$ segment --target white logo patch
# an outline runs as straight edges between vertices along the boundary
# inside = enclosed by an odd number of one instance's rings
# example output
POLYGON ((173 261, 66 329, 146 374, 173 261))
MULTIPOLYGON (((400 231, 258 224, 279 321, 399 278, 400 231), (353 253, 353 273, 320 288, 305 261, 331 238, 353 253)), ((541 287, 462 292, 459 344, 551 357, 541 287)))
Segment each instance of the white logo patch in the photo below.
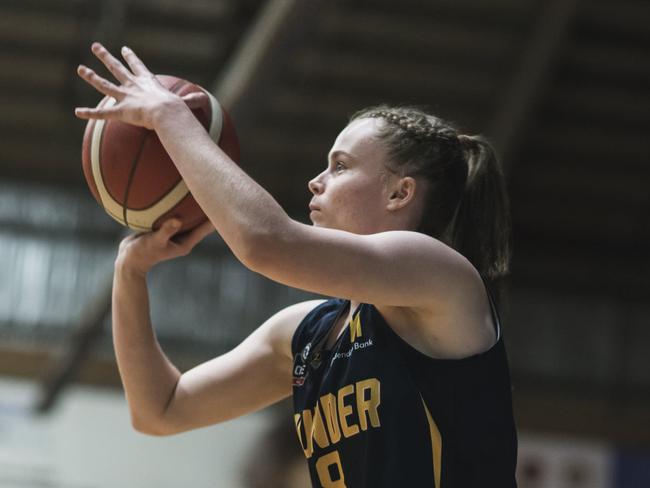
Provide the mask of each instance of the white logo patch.
POLYGON ((353 343, 351 347, 347 351, 343 352, 337 352, 332 358, 330 365, 336 360, 345 358, 346 359, 350 358, 354 351, 364 349, 373 346, 373 339, 369 339, 364 342, 357 342, 353 343))

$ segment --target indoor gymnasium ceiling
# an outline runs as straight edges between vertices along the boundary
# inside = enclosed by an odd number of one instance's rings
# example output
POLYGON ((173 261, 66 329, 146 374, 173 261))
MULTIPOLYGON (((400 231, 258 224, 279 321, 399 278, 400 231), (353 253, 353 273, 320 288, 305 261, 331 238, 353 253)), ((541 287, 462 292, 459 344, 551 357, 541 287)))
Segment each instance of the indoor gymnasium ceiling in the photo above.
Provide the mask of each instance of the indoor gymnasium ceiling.
MULTIPOLYGON (((514 283, 569 292, 613 295, 623 300, 648 298, 650 237, 649 146, 646 132, 650 127, 649 2, 638 0, 555 1, 489 0, 340 0, 317 2, 282 32, 263 65, 264 70, 233 114, 239 128, 243 157, 241 164, 297 218, 307 220, 307 181, 323 167, 327 150, 349 114, 366 105, 386 101, 429 105, 439 115, 459 122, 469 132, 484 132, 493 137, 505 154, 511 192, 515 231, 514 283)), ((87 51, 92 39, 102 40, 109 46, 131 45, 155 71, 182 76, 210 88, 252 24, 262 2, 234 0, 3 0, 0 4, 0 159, 0 177, 6 180, 46 182, 65 187, 83 187, 79 148, 84 124, 71 115, 75 105, 96 103, 98 97, 75 77, 78 62, 93 63, 87 51)))
MULTIPOLYGON (((113 49, 128 43, 156 72, 182 76, 221 93, 229 64, 255 60, 255 52, 243 49, 270 9, 293 11, 261 45, 266 48, 251 78, 241 77, 241 94, 231 109, 242 142, 242 166, 277 198, 292 216, 307 222, 308 180, 324 168, 328 149, 351 113, 369 104, 388 102, 426 105, 442 117, 456 121, 470 133, 483 132, 492 138, 503 156, 509 183, 514 221, 514 258, 504 324, 512 370, 519 426, 530 429, 601 436, 650 445, 650 438, 637 426, 648 424, 650 369, 647 355, 650 257, 650 191, 650 145, 646 133, 650 126, 650 2, 637 0, 262 0, 0 0, 0 268, 6 280, 0 280, 0 373, 39 376, 43 385, 38 407, 47 411, 72 376, 91 382, 118 383, 107 324, 112 263, 120 227, 105 216, 84 185, 79 154, 84 124, 72 116, 74 106, 95 104, 100 98, 74 75, 78 62, 99 66, 88 53, 91 40, 100 40, 113 49)), ((231 348, 275 309, 306 298, 297 290, 279 286, 243 268, 214 237, 183 260, 176 260, 152 272, 152 314, 162 345, 178 362, 187 366, 231 348), (179 297, 178 282, 189 284, 179 297)))

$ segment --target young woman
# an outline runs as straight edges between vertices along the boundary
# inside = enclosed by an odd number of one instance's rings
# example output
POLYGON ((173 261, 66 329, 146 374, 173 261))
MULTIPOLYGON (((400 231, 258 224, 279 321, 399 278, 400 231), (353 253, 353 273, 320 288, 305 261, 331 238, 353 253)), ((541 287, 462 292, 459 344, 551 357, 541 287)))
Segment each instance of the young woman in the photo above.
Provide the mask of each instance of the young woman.
POLYGON ((515 487, 516 439, 507 362, 496 310, 483 282, 505 274, 508 264, 508 211, 502 177, 490 146, 482 138, 462 135, 442 120, 414 109, 380 106, 358 112, 335 140, 325 170, 310 181, 312 226, 293 221, 269 194, 256 184, 213 143, 189 110, 201 95, 181 98, 164 89, 130 49, 121 50, 128 68, 97 43, 91 49, 120 83, 114 84, 81 65, 77 73, 103 94, 115 97, 117 104, 107 109, 77 108, 80 118, 113 118, 155 130, 209 221, 179 242, 172 240, 179 223, 171 220, 155 233, 128 237, 121 243, 115 265, 113 327, 117 359, 135 429, 154 435, 167 435, 221 422, 270 405, 293 393, 296 427, 315 487, 515 487), (234 350, 181 374, 162 353, 151 328, 145 276, 154 264, 186 253, 215 228, 243 265, 280 283, 337 298, 294 304, 271 317, 234 350))

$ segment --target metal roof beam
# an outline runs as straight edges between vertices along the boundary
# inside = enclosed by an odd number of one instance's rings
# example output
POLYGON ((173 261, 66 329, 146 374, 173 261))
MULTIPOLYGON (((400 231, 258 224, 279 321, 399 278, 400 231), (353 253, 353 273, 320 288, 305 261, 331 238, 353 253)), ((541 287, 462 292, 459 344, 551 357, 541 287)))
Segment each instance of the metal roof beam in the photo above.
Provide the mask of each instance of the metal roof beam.
POLYGON ((560 52, 569 31, 571 21, 576 13, 579 0, 555 0, 548 3, 535 26, 519 67, 506 90, 506 98, 495 115, 489 131, 501 155, 501 160, 506 174, 512 164, 512 158, 520 144, 529 122, 533 111, 541 97, 559 57, 560 52))

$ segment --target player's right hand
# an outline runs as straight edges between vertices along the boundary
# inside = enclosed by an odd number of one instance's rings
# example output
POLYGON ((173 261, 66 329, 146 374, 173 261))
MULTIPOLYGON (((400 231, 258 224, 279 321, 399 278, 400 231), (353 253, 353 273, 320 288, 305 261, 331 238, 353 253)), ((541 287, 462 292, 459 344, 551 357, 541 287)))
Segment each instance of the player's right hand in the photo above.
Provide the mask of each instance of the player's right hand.
POLYGON ((162 226, 156 231, 129 235, 121 241, 116 259, 115 266, 144 276, 156 264, 160 262, 189 254, 195 246, 215 229, 209 220, 188 232, 177 235, 181 225, 181 221, 177 219, 171 219, 164 222, 162 226))
POLYGON ((204 103, 206 95, 202 93, 193 93, 181 98, 163 86, 130 48, 123 47, 121 52, 128 66, 126 66, 99 43, 94 42, 91 48, 93 53, 105 66, 120 84, 115 84, 86 66, 80 65, 77 71, 80 77, 102 94, 114 98, 117 103, 94 108, 82 107, 76 107, 75 112, 76 116, 83 119, 112 119, 154 130, 158 116, 167 111, 173 112, 186 105, 192 108, 197 108, 204 103))

